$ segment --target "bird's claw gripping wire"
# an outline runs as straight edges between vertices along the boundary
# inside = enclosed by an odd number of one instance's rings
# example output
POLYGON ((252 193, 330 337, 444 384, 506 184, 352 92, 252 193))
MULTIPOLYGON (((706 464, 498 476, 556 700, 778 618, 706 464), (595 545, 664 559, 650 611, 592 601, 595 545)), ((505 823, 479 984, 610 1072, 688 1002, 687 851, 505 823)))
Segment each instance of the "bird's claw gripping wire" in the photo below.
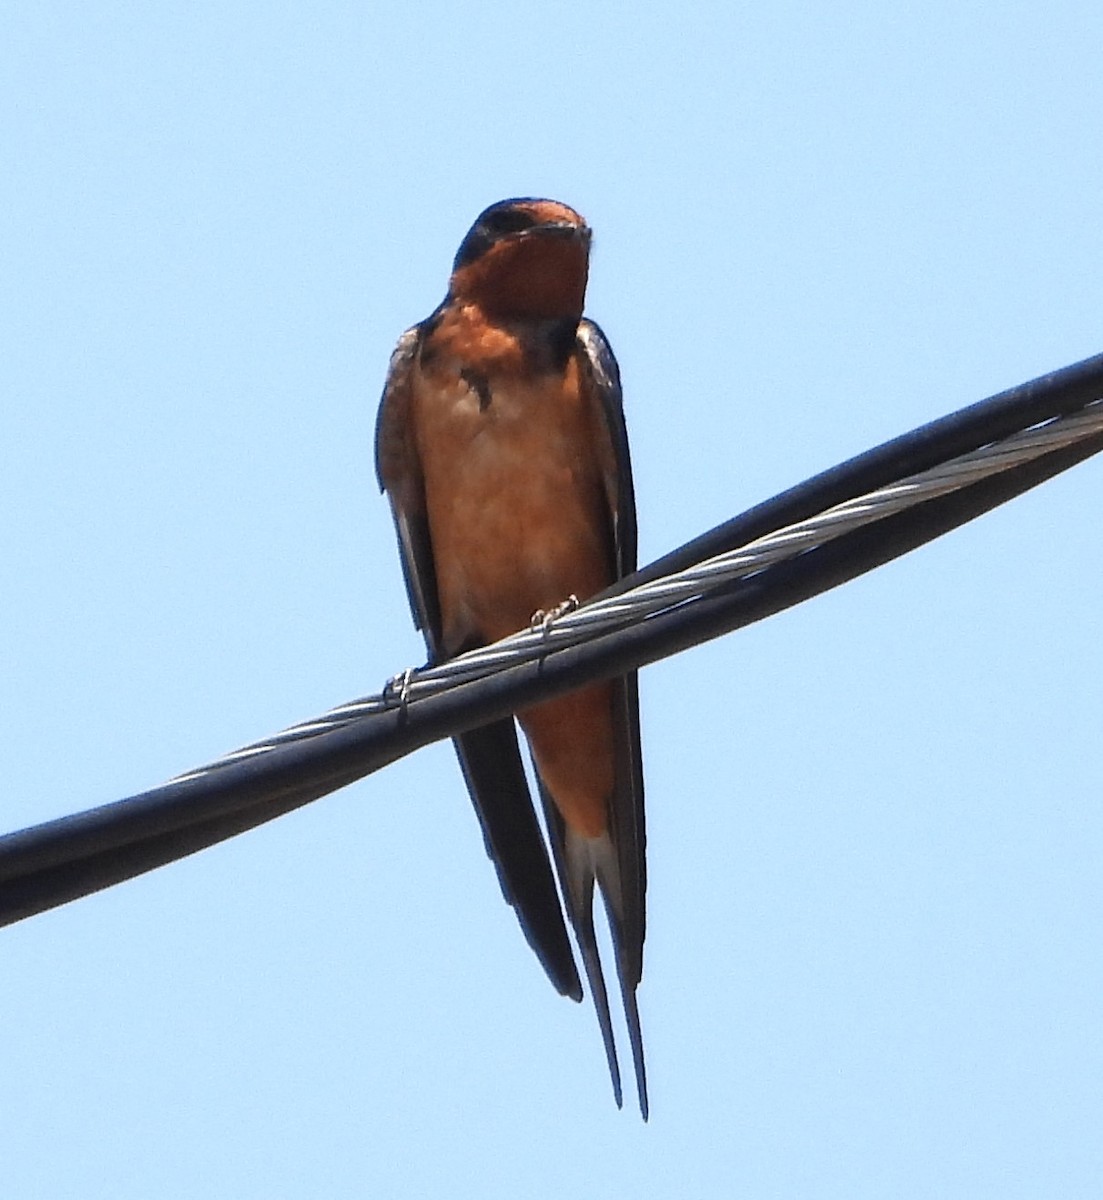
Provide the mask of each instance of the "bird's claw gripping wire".
POLYGON ((579 604, 578 597, 572 593, 563 601, 549 610, 538 609, 532 616, 530 620, 530 628, 534 631, 541 631, 545 637, 548 635, 554 622, 562 616, 578 608, 579 604))
POLYGON ((382 697, 386 705, 396 703, 403 708, 408 706, 410 686, 416 668, 408 667, 405 670, 387 680, 382 691, 382 697))

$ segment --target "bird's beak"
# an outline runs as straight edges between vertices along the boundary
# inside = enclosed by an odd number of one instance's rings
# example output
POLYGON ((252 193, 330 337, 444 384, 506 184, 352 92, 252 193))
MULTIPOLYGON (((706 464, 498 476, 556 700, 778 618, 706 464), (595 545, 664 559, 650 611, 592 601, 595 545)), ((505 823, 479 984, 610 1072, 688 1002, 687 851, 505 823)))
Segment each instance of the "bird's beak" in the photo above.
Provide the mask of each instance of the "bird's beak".
POLYGON ((588 248, 592 235, 589 226, 577 224, 565 221, 542 223, 521 231, 517 236, 524 238, 543 235, 570 239, 580 239, 588 248))

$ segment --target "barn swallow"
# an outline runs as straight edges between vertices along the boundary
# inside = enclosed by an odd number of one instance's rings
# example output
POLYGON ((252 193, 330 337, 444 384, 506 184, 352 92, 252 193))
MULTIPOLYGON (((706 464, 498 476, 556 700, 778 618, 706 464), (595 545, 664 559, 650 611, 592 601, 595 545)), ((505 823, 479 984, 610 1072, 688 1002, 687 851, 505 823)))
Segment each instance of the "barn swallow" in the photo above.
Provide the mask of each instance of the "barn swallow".
MULTIPOLYGON (((529 626, 535 614, 553 612, 571 596, 586 600, 636 567, 636 513, 618 367, 601 329, 583 316, 592 231, 576 211, 553 200, 524 198, 497 202, 480 214, 456 253, 446 298, 428 318, 402 334, 391 361, 376 428, 376 469, 392 508, 411 607, 434 664, 529 626)), ((620 1074, 592 915, 595 881, 602 893, 611 930, 642 1115, 647 1119, 648 1099, 636 990, 641 978, 645 920, 645 835, 637 679, 634 673, 525 708, 516 715, 530 747, 558 880, 595 1003, 617 1105, 622 1103, 620 1074)), ((526 937, 559 992, 581 1001, 582 990, 546 848, 523 770, 514 720, 511 716, 454 738, 460 764, 506 899, 514 907, 526 937)))

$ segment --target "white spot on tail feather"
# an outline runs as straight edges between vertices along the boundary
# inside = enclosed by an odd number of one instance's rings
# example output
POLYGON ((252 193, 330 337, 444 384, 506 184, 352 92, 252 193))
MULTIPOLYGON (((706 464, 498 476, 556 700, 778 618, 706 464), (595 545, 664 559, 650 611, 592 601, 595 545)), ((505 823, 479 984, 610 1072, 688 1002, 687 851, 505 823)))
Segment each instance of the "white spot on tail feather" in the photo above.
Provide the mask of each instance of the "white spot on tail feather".
POLYGON ((576 911, 584 911, 592 905, 593 883, 595 879, 599 882, 605 900, 619 920, 623 919, 622 892, 618 860, 608 830, 597 837, 586 837, 566 827, 564 841, 564 856, 566 879, 572 905, 576 911))

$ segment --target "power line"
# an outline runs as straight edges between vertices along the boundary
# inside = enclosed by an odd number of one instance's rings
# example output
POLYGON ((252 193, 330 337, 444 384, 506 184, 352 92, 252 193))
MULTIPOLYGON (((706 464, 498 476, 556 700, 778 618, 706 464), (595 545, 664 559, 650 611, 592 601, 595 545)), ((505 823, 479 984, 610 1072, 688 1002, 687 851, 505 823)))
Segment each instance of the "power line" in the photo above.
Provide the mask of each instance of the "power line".
POLYGON ((550 624, 440 666, 413 673, 400 686, 342 707, 140 795, 0 837, 0 924, 10 923, 193 853, 347 785, 421 746, 599 678, 612 677, 791 606, 916 548, 1103 449, 1103 359, 1101 354, 944 417, 831 469, 719 526, 624 580, 594 600, 550 624))

